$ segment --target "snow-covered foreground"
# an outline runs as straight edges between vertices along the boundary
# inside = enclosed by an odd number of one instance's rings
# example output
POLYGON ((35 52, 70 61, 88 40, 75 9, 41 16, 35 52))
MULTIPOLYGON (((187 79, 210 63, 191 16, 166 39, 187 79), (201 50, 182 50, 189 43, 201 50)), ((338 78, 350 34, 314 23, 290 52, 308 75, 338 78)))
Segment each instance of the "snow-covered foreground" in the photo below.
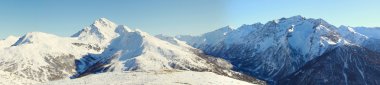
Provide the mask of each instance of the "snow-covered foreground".
POLYGON ((61 80, 44 83, 41 85, 254 85, 252 84, 244 81, 238 80, 223 76, 210 72, 205 72, 183 71, 166 71, 164 72, 114 72, 102 73, 94 75, 85 76, 81 78, 61 80))
POLYGON ((36 81, 24 78, 17 75, 11 74, 10 72, 0 71, 0 85, 22 85, 33 84, 37 84, 38 82, 36 81))

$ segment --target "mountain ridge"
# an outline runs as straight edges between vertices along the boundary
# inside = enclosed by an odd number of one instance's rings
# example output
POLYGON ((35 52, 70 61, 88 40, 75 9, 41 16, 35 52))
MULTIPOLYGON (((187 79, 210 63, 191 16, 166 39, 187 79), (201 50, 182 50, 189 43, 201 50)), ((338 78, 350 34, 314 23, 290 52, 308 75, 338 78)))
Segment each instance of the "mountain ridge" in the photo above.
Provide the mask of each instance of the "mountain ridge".
POLYGON ((219 33, 215 33, 219 37, 226 38, 218 42, 214 42, 206 43, 199 40, 207 40, 207 34, 213 33, 212 31, 200 36, 177 36, 177 38, 186 42, 196 48, 203 50, 206 54, 220 57, 229 61, 234 65, 236 70, 241 71, 252 76, 265 80, 270 84, 277 84, 276 81, 286 77, 304 66, 308 62, 328 52, 332 51, 334 48, 346 45, 354 45, 366 47, 372 47, 373 50, 378 50, 374 46, 378 46, 375 40, 368 42, 368 37, 355 31, 354 28, 346 27, 341 27, 339 28, 332 25, 322 19, 317 19, 307 18, 300 16, 295 16, 288 18, 283 18, 270 21, 263 25, 259 24, 248 26, 244 25, 231 32, 226 35, 222 35, 219 33), (362 44, 366 44, 366 46, 362 44))

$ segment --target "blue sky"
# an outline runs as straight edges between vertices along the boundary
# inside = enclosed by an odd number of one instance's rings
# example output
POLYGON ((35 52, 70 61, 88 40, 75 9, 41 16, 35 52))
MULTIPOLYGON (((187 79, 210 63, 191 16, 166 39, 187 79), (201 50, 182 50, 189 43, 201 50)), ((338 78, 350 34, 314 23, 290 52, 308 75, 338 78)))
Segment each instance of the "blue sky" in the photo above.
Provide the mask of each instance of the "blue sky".
POLYGON ((2 0, 0 3, 0 38, 4 38, 9 35, 21 36, 26 33, 35 31, 46 32, 62 36, 69 36, 75 33, 84 27, 89 25, 95 20, 99 18, 105 17, 118 24, 128 25, 131 28, 138 28, 152 34, 161 34, 171 35, 186 34, 197 35, 223 27, 228 25, 234 27, 238 27, 243 24, 250 24, 258 22, 266 22, 275 19, 300 15, 310 18, 322 18, 334 25, 365 26, 373 27, 380 26, 380 10, 379 0, 60 0, 2 0))

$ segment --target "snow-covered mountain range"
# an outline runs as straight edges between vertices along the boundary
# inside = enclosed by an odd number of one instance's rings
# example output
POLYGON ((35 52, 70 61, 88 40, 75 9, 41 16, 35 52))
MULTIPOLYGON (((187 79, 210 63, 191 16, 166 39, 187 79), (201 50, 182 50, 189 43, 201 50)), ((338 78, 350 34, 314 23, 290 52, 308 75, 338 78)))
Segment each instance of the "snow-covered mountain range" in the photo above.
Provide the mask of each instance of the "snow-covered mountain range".
POLYGON ((164 35, 159 35, 153 36, 138 29, 132 29, 124 25, 118 25, 105 18, 98 19, 92 24, 69 37, 63 37, 41 32, 31 32, 19 37, 12 36, 0 41, 0 85, 29 84, 44 84, 48 85, 55 84, 167 84, 212 84, 216 85, 225 84, 229 85, 234 84, 258 84, 285 85, 301 85, 338 84, 355 85, 359 84, 368 85, 378 85, 380 81, 380 69, 379 65, 380 53, 380 28, 376 28, 341 26, 337 27, 321 19, 306 18, 301 16, 293 16, 293 17, 277 19, 266 23, 257 23, 249 25, 243 25, 236 29, 227 26, 198 36, 182 35, 173 37, 164 35), (124 79, 129 80, 126 83, 124 79))
MULTIPOLYGON (((62 37, 46 33, 38 32, 31 32, 19 37, 10 36, 9 38, 0 41, 0 74, 1 84, 7 85, 12 84, 39 84, 39 83, 65 79, 74 79, 91 75, 96 75, 100 73, 104 73, 113 72, 117 73, 134 72, 169 72, 183 74, 181 71, 198 71, 189 73, 199 76, 197 77, 207 76, 202 74, 212 75, 213 77, 225 79, 235 82, 245 82, 246 84, 263 83, 262 81, 256 80, 255 78, 232 70, 232 65, 223 59, 203 54, 201 51, 188 45, 184 42, 171 37, 161 35, 156 37, 137 29, 133 30, 123 25, 118 25, 102 17, 101 19, 97 20, 91 25, 76 33, 70 37, 62 37), (208 73, 206 72, 213 72, 214 74, 208 73)), ((183 75, 169 75, 173 78, 178 78, 183 77, 183 75)), ((156 77, 153 75, 147 74, 147 76, 156 77)), ((217 80, 218 83, 224 83, 220 80, 217 80)), ((189 79, 192 81, 196 81, 198 79, 189 79)), ((171 83, 176 82, 174 79, 171 83)))
MULTIPOLYGON (((244 25, 236 29, 233 29, 227 26, 199 36, 191 36, 187 35, 175 36, 180 40, 186 41, 190 45, 196 48, 203 50, 206 54, 220 57, 226 59, 234 65, 235 70, 241 71, 249 75, 265 80, 270 84, 288 84, 292 85, 319 84, 347 84, 351 85, 362 84, 377 85, 380 79, 380 78, 368 76, 358 76, 338 74, 319 74, 314 76, 323 76, 321 77, 317 77, 309 76, 310 74, 302 74, 304 71, 296 75, 305 75, 303 76, 292 76, 293 74, 302 70, 311 70, 311 73, 316 72, 316 71, 310 69, 321 69, 319 68, 306 68, 306 66, 310 64, 317 65, 316 63, 311 63, 311 61, 319 60, 322 57, 328 55, 328 53, 336 53, 329 56, 334 56, 334 58, 341 57, 345 59, 351 56, 376 60, 379 56, 373 54, 378 54, 379 50, 378 47, 379 29, 375 28, 355 27, 343 26, 337 27, 330 24, 322 19, 317 19, 307 18, 300 16, 295 16, 288 18, 283 18, 271 21, 264 24, 260 23, 256 23, 251 25, 244 25), (353 54, 351 51, 358 51, 356 50, 374 51, 372 55, 366 54, 371 52, 365 52, 353 54), (277 83, 281 80, 286 80, 286 82, 277 83), (346 82, 342 79, 345 79, 353 82, 346 82), (365 55, 369 55, 371 57, 366 57, 365 55), (326 80, 332 82, 323 82, 326 80), (363 83, 363 82, 371 81, 367 83, 363 83), (342 77, 340 79, 336 76, 342 77)), ((369 67, 354 63, 346 64, 349 69, 337 70, 343 73, 345 72, 356 71, 351 74, 375 74, 379 73, 380 69, 377 64, 371 61, 361 59, 353 61, 367 63, 375 66, 369 67), (357 71, 351 67, 356 65, 364 70, 357 71)), ((325 65, 338 64, 344 64, 347 60, 340 62, 336 62, 325 65)), ((320 64, 324 65, 329 62, 326 60, 320 60, 320 64)), ((331 70, 324 70, 321 72, 330 72, 334 65, 330 68, 323 68, 331 70)))

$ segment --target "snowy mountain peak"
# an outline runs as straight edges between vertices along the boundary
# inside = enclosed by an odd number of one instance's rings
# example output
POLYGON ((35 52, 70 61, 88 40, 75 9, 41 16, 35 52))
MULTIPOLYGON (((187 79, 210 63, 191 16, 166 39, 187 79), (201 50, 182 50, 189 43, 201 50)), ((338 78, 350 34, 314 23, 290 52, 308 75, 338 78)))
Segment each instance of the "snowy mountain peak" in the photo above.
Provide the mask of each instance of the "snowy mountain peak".
MULTIPOLYGON (((288 42, 290 46, 291 49, 294 49, 298 51, 303 55, 307 55, 309 57, 316 56, 320 55, 324 53, 326 49, 330 48, 333 45, 342 44, 343 38, 340 37, 339 33, 336 32, 337 28, 334 26, 321 19, 306 18, 301 16, 296 16, 284 19, 280 19, 279 23, 274 25, 270 23, 266 25, 263 29, 263 31, 258 32, 261 33, 267 33, 276 32, 273 37, 284 37, 285 41, 275 41, 278 42, 288 42), (273 28, 271 29, 265 29, 267 28, 273 28)), ((307 58, 305 59, 309 60, 312 58, 307 58)), ((255 35, 258 36, 265 36, 263 35, 255 35)))
POLYGON ((116 24, 112 22, 107 19, 103 18, 101 18, 97 20, 91 25, 92 30, 91 28, 92 33, 93 32, 99 32, 97 33, 101 34, 102 39, 103 38, 107 38, 110 37, 115 36, 115 32, 116 28, 118 25, 116 25, 116 24))
POLYGON ((18 41, 14 43, 13 46, 15 46, 23 44, 36 43, 43 42, 48 43, 44 41, 48 40, 46 39, 51 39, 53 37, 57 37, 57 36, 41 32, 32 32, 28 33, 23 36, 17 40, 18 41))
POLYGON ((88 27, 86 27, 80 31, 71 36, 79 39, 80 40, 86 41, 94 44, 98 44, 102 47, 106 47, 112 39, 113 39, 119 36, 120 31, 121 32, 132 31, 126 26, 122 25, 118 25, 105 18, 101 18, 97 20, 94 23, 88 27))
POLYGON ((97 20, 93 23, 94 26, 99 27, 113 28, 115 28, 117 25, 113 22, 105 18, 101 18, 97 20))

